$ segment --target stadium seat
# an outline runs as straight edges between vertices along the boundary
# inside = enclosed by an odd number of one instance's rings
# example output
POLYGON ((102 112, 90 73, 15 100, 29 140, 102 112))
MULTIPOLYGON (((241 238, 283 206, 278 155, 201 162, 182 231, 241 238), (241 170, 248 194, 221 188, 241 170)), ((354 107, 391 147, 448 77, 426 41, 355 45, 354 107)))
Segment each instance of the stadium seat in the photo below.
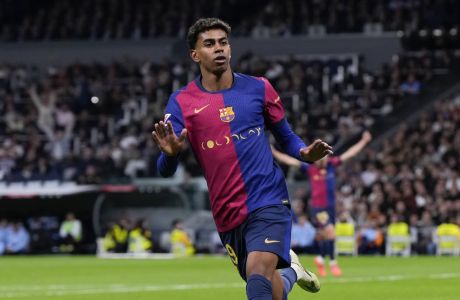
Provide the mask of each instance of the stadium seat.
POLYGON ((443 255, 451 255, 456 256, 460 255, 460 230, 458 226, 454 224, 446 223, 439 225, 436 231, 436 240, 437 248, 436 253, 438 256, 443 255))
POLYGON ((357 255, 357 248, 356 241, 354 224, 350 223, 340 222, 336 224, 336 243, 335 247, 336 255, 353 255, 353 256, 357 255))
POLYGON ((405 256, 409 256, 411 251, 411 240, 409 232, 409 227, 407 223, 403 222, 398 222, 396 223, 391 223, 388 227, 387 233, 386 248, 386 256, 397 255, 405 256))

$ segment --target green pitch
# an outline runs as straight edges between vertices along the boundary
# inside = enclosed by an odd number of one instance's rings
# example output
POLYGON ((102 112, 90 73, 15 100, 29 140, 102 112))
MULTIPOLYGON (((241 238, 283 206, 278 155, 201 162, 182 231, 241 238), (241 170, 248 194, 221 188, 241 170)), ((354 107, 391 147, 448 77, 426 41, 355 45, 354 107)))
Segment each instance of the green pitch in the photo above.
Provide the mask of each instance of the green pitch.
MULTIPOLYGON (((149 300, 153 299, 182 300, 224 300, 245 299, 244 285, 229 259, 224 257, 200 257, 170 260, 108 260, 91 257, 0 257, 0 299, 45 299, 84 300, 88 299, 105 300, 149 300)), ((290 295, 289 300, 301 299, 356 300, 364 299, 379 300, 455 300, 460 299, 460 258, 444 257, 423 257, 401 258, 370 257, 346 258, 340 257, 340 261, 344 275, 339 278, 325 277, 322 281, 322 290, 317 294, 308 294, 296 287, 290 295)), ((301 257, 302 263, 311 265, 312 257, 301 257)))

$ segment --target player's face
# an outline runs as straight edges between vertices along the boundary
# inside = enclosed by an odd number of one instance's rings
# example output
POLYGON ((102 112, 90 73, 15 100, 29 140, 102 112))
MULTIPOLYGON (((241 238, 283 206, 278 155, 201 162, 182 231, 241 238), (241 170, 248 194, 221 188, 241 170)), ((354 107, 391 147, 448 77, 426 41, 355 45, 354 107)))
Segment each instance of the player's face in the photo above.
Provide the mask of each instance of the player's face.
POLYGON ((196 43, 195 49, 191 49, 191 56, 194 61, 200 64, 200 67, 211 73, 217 74, 221 74, 229 68, 229 64, 231 51, 227 34, 222 29, 211 29, 200 34, 196 43))

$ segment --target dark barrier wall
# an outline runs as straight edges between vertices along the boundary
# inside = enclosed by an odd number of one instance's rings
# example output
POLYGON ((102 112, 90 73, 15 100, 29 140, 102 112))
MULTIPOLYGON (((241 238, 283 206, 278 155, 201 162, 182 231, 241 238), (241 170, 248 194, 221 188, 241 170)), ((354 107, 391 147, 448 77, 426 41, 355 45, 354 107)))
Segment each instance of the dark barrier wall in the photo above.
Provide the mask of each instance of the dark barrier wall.
MULTIPOLYGON (((149 60, 160 62, 167 58, 183 60, 188 59, 187 50, 185 40, 169 39, 157 39, 159 40, 141 41, 78 41, 6 43, 0 44, 0 63, 18 63, 35 64, 41 66, 47 66, 52 65, 56 66, 76 62, 108 62, 125 58, 132 58, 140 60, 149 60)), ((401 51, 401 46, 396 34, 386 33, 380 36, 366 36, 361 34, 329 35, 322 37, 301 37, 262 39, 240 38, 231 39, 233 53, 232 58, 236 59, 243 53, 250 51, 263 55, 312 54, 356 53, 364 55, 366 66, 371 69, 376 69, 384 62, 388 62, 392 55, 401 51)))

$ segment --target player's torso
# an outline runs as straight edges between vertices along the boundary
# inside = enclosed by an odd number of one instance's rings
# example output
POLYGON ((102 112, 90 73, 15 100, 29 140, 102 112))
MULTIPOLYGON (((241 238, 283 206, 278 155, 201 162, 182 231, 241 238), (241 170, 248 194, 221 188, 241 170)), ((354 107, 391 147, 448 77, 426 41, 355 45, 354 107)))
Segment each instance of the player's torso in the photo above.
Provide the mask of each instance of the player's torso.
POLYGON ((310 180, 311 194, 311 207, 322 208, 330 206, 334 206, 335 198, 335 167, 329 164, 324 168, 320 168, 315 165, 310 166, 308 171, 308 175, 310 180))
POLYGON ((182 112, 185 126, 188 131, 188 138, 196 156, 203 168, 207 177, 212 176, 217 166, 226 167, 236 164, 240 165, 255 156, 259 155, 261 149, 267 142, 264 133, 265 128, 264 117, 264 87, 262 82, 248 76, 243 77, 236 75, 232 88, 216 93, 204 92, 197 82, 189 91, 178 97, 182 112))
POLYGON ((216 93, 205 92, 198 82, 191 83, 184 92, 176 97, 180 107, 190 143, 197 158, 204 171, 209 190, 212 210, 221 232, 227 228, 225 221, 239 219, 228 226, 230 227, 244 219, 247 214, 255 209, 267 205, 279 204, 288 197, 281 170, 276 169, 265 132, 264 106, 265 96, 265 86, 263 81, 249 76, 236 74, 233 86, 229 89, 216 93))

